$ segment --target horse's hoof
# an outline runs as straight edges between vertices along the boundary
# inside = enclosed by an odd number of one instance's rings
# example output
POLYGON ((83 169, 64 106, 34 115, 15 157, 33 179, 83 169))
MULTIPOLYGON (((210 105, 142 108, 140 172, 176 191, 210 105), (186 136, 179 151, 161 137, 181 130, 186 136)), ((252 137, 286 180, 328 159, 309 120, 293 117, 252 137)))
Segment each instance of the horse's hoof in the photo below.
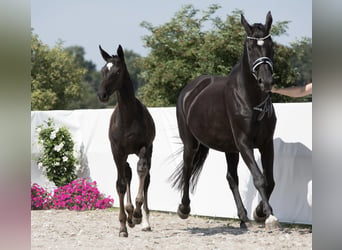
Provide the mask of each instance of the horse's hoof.
POLYGON ((271 215, 266 219, 265 224, 265 229, 269 231, 278 230, 276 229, 281 229, 281 226, 278 220, 275 216, 271 215))
POLYGON ((266 219, 266 216, 261 216, 263 217, 258 216, 256 212, 256 208, 253 213, 253 217, 256 222, 260 223, 264 223, 266 219))
POLYGON ((186 212, 182 212, 182 208, 184 211, 184 207, 183 205, 179 205, 178 210, 177 212, 180 218, 183 219, 187 219, 190 213, 190 205, 188 209, 186 209, 186 212))
POLYGON ((240 224, 240 229, 249 229, 247 228, 251 226, 251 222, 249 221, 241 221, 240 224))
POLYGON ((152 231, 150 226, 148 226, 143 228, 142 227, 142 231, 143 231, 147 232, 152 231))
POLYGON ((128 237, 128 234, 127 229, 124 229, 120 231, 119 236, 120 237, 128 237))
POLYGON ((130 228, 134 228, 135 226, 135 222, 134 224, 132 220, 127 220, 128 225, 130 228))
POLYGON ((142 220, 142 217, 134 217, 134 215, 132 220, 135 225, 141 224, 142 220))

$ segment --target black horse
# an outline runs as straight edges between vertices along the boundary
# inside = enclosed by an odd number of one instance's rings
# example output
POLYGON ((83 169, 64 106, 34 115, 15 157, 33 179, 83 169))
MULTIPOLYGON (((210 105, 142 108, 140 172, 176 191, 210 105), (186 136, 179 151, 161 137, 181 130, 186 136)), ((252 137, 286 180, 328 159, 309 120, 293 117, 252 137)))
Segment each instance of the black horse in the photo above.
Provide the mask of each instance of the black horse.
POLYGON ((265 222, 266 226, 274 227, 279 226, 278 220, 273 214, 269 199, 275 184, 273 176, 273 163, 274 157, 273 138, 276 122, 276 118, 270 96, 270 92, 273 82, 273 44, 270 34, 272 19, 271 13, 268 12, 265 25, 258 23, 250 26, 242 14, 241 22, 247 34, 242 58, 234 67, 228 76, 201 76, 189 82, 181 92, 178 98, 176 109, 179 133, 184 145, 183 162, 171 177, 174 186, 183 191, 181 203, 178 209, 178 214, 182 219, 186 219, 190 212, 189 187, 193 192, 210 147, 219 151, 225 152, 228 169, 226 177, 233 194, 236 204, 239 217, 241 221, 240 226, 244 228, 248 219, 247 212, 242 202, 238 188, 238 181, 237 168, 240 154, 251 172, 255 186, 261 196, 261 201, 254 212, 254 219, 260 222, 265 222), (263 172, 259 170, 253 152, 253 148, 258 148, 261 154, 263 172))
POLYGON ((107 102, 110 96, 116 91, 117 97, 117 104, 111 117, 109 129, 109 136, 112 152, 117 169, 117 179, 116 186, 119 197, 120 206, 119 219, 121 225, 119 235, 126 237, 128 236, 126 225, 126 219, 130 227, 141 223, 143 217, 145 220, 143 230, 151 230, 149 223, 149 210, 147 201, 148 189, 150 181, 150 172, 153 142, 155 135, 155 127, 153 119, 147 109, 135 96, 133 86, 125 62, 123 48, 119 45, 116 56, 111 56, 99 46, 102 57, 106 62, 105 66, 101 69, 103 80, 98 93, 99 99, 103 102, 107 102), (139 185, 138 194, 136 198, 136 207, 135 211, 131 201, 130 185, 132 177, 132 171, 127 161, 128 154, 136 154, 139 158, 137 166, 137 170, 139 177, 139 185), (127 203, 125 207, 124 203, 124 197, 127 190, 127 203), (144 206, 144 217, 142 215, 141 205, 145 205, 144 206), (128 215, 128 219, 125 211, 125 209, 128 215))

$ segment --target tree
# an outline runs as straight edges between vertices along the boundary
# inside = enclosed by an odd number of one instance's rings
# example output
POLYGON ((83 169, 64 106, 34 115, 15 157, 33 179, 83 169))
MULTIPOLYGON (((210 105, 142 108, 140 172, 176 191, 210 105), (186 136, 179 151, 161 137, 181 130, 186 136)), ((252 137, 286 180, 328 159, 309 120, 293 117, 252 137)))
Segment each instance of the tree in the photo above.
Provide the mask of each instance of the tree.
POLYGON ((75 62, 79 67, 87 69, 82 79, 81 84, 83 92, 81 98, 75 100, 70 104, 70 108, 76 109, 91 108, 104 108, 106 105, 98 101, 97 94, 96 94, 99 87, 101 83, 101 76, 100 72, 96 70, 96 65, 91 61, 85 60, 85 51, 83 47, 79 46, 72 46, 65 48, 65 51, 75 58, 75 62))
POLYGON ((50 48, 39 40, 38 35, 33 34, 31 33, 31 102, 31 110, 71 109, 70 104, 75 100, 81 98, 82 94, 81 81, 87 69, 85 69, 77 64, 74 57, 67 52, 63 50, 61 41, 55 47, 50 48))
MULTIPOLYGON (((244 41, 246 34, 240 22, 240 15, 242 11, 236 10, 224 20, 218 17, 214 17, 215 12, 221 7, 217 5, 212 5, 205 11, 200 12, 191 5, 187 5, 182 8, 170 21, 162 25, 156 27, 147 22, 142 22, 141 25, 152 33, 144 37, 145 45, 151 49, 150 53, 147 57, 139 59, 139 64, 142 68, 141 76, 147 83, 138 91, 138 95, 147 106, 171 106, 175 105, 179 93, 189 80, 203 74, 218 75, 227 75, 242 55, 244 41)), ((279 86, 281 86, 295 82, 298 73, 296 68, 291 67, 287 59, 294 56, 294 51, 290 48, 275 43, 275 51, 274 66, 276 70, 274 77, 279 86)), ((271 32, 272 36, 278 36, 286 32, 288 21, 274 23, 271 32)))
MULTIPOLYGON (((278 48, 276 54, 279 61, 277 66, 280 68, 286 67, 291 69, 291 71, 285 70, 276 70, 278 73, 275 79, 275 85, 279 88, 283 88, 297 86, 302 86, 312 81, 312 40, 304 37, 302 39, 292 43, 290 47, 278 45, 278 48), (288 75, 290 71, 292 74, 288 75)), ((292 98, 287 96, 281 95, 273 95, 271 99, 275 102, 305 102, 312 101, 312 97, 311 95, 299 98, 292 98)))

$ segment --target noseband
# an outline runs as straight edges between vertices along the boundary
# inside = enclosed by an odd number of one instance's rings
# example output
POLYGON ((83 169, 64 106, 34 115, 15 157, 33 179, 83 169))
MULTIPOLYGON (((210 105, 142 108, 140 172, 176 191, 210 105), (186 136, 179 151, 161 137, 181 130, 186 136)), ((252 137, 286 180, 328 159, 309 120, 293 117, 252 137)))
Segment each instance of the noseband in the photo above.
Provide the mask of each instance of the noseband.
MULTIPOLYGON (((265 64, 269 65, 272 73, 273 75, 273 63, 271 59, 267 57, 260 57, 253 62, 252 67, 252 73, 256 80, 257 78, 257 71, 260 65, 265 64)), ((270 34, 268 34, 268 35, 262 38, 258 38, 247 36, 247 39, 253 40, 257 40, 257 45, 259 46, 263 46, 264 42, 264 40, 270 37, 270 34)), ((249 59, 248 46, 246 46, 247 50, 248 60, 250 61, 249 59)))

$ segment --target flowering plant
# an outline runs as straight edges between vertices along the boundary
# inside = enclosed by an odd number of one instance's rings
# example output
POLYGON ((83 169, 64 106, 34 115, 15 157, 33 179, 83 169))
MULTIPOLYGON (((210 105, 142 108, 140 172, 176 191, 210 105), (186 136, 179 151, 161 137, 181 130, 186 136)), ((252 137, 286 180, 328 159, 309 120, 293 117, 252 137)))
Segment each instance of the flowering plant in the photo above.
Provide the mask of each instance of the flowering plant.
POLYGON ((109 195, 107 198, 102 194, 99 191, 96 186, 98 184, 95 182, 90 182, 89 178, 82 178, 75 180, 68 184, 55 189, 53 195, 40 192, 42 197, 38 198, 38 193, 34 190, 45 190, 40 188, 38 184, 33 184, 31 188, 31 209, 65 209, 81 211, 87 210, 102 209, 108 208, 112 207, 114 201, 109 195), (44 199, 45 203, 41 201, 44 199))
POLYGON ((71 182, 77 178, 75 172, 77 161, 74 155, 74 143, 72 139, 71 135, 69 131, 66 127, 55 128, 55 124, 50 117, 45 123, 47 125, 42 124, 37 127, 38 137, 38 142, 43 148, 43 153, 38 159, 38 167, 43 170, 46 174, 49 180, 54 182, 57 186, 61 186, 71 182))
POLYGON ((50 207, 51 201, 51 193, 48 193, 47 190, 35 183, 31 186, 31 210, 46 209, 47 209, 50 207))
POLYGON ((57 209, 62 208, 67 208, 73 210, 83 211, 87 209, 104 209, 112 206, 113 201, 110 197, 106 198, 99 191, 96 186, 98 184, 95 182, 90 182, 88 178, 81 178, 74 181, 69 184, 59 188, 54 191, 54 195, 52 197, 52 204, 51 208, 57 209))

